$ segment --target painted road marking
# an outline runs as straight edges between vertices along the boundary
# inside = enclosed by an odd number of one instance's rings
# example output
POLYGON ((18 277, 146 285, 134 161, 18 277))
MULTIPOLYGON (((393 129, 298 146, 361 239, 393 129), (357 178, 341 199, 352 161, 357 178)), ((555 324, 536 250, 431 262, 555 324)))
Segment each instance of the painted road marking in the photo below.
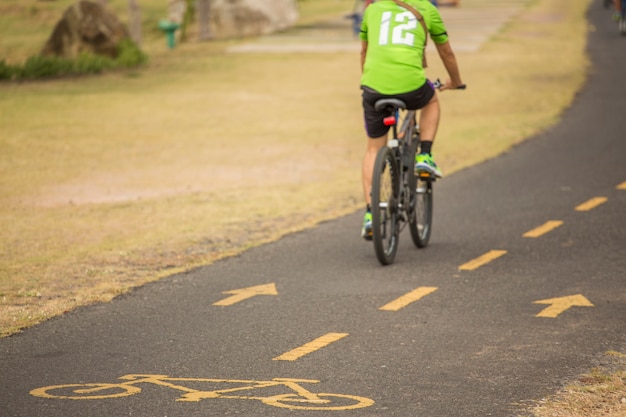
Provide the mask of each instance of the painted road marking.
POLYGON ((595 197, 579 205, 574 209, 577 211, 589 211, 602 204, 606 202, 609 199, 606 197, 595 197))
POLYGON ((506 254, 508 252, 504 250, 492 250, 460 266, 458 270, 474 270, 506 254))
POLYGON ((541 236, 549 232, 562 225, 564 221, 552 220, 554 221, 549 221, 542 225, 538 227, 523 234, 523 237, 532 238, 536 238, 541 236))
POLYGON ((125 382, 107 383, 85 383, 56 385, 37 388, 30 391, 31 396, 50 399, 91 400, 118 398, 141 393, 143 384, 151 383, 157 386, 174 389, 183 393, 174 401, 181 402, 197 402, 207 399, 221 398, 259 401, 265 405, 296 410, 316 410, 333 411, 354 409, 368 407, 375 403, 372 399, 353 395, 326 393, 318 394, 310 391, 301 384, 319 384, 319 380, 284 378, 274 378, 270 380, 256 380, 193 378, 170 377, 166 375, 130 374, 119 377, 125 382), (277 388, 288 392, 284 394, 277 395, 277 388), (251 390, 261 391, 251 396, 251 390), (225 384, 223 389, 219 389, 221 384, 225 384), (212 390, 199 390, 204 387, 212 390), (187 383, 193 386, 188 388, 187 383))
POLYGON ((274 360, 294 361, 310 353, 314 352, 327 346, 332 343, 337 341, 349 335, 348 333, 329 333, 316 339, 297 348, 283 354, 273 359, 274 360))
POLYGON ((218 306, 229 306, 247 299, 259 295, 278 295, 275 284, 273 283, 261 285, 245 288, 223 292, 223 294, 234 294, 231 296, 214 303, 213 305, 218 306))
POLYGON ((626 190, 626 181, 622 182, 624 183, 619 184, 616 188, 619 190, 626 190))
POLYGON ((559 315, 573 306, 586 307, 594 307, 594 305, 585 297, 581 294, 570 296, 568 296, 543 300, 535 301, 534 304, 547 304, 550 305, 535 316, 537 317, 555 318, 559 315))
POLYGON ((379 308, 379 310, 390 311, 397 311, 413 302, 417 301, 427 295, 434 292, 439 288, 436 287, 420 287, 412 291, 383 306, 379 308))

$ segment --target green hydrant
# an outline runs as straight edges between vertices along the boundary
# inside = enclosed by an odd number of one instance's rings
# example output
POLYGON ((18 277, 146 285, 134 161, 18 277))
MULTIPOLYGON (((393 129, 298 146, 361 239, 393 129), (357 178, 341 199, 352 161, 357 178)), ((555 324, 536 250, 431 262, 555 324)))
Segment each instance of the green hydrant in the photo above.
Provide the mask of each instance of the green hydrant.
POLYGON ((166 33, 166 37, 167 45, 170 49, 174 48, 176 43, 175 38, 175 34, 176 30, 180 27, 180 24, 167 20, 160 20, 158 24, 159 29, 160 29, 166 33))

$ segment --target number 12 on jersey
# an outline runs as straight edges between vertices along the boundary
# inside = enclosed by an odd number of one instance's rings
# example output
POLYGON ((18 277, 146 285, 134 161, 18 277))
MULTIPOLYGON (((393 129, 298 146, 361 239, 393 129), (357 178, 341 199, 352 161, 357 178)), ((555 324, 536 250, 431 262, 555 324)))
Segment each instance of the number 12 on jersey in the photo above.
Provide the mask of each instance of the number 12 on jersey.
POLYGON ((380 28, 379 41, 379 45, 388 45, 390 42, 390 34, 391 36, 391 44, 398 45, 406 45, 410 46, 414 45, 415 39, 415 35, 409 31, 416 29, 417 25, 417 21, 414 15, 409 11, 396 14, 390 11, 385 11, 382 15, 380 28))

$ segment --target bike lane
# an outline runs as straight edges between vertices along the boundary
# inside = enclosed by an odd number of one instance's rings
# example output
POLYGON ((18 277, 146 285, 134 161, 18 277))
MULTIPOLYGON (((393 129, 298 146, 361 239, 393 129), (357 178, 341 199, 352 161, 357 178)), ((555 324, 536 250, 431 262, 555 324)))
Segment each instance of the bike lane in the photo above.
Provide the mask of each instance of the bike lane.
MULTIPOLYGON (((359 213, 188 273, 177 275, 122 296, 111 303, 83 308, 0 342, 1 407, 7 416, 195 415, 306 415, 312 410, 292 410, 275 404, 316 407, 330 397, 341 401, 333 412, 349 415, 510 416, 515 402, 538 398, 561 386, 562 382, 598 365, 607 350, 625 351, 624 322, 626 305, 623 282, 624 210, 626 203, 623 157, 626 153, 620 129, 624 97, 615 88, 626 65, 623 57, 612 54, 620 40, 600 24, 590 37, 595 68, 589 84, 559 126, 502 157, 436 183, 435 239, 419 261, 405 234, 395 264, 383 270, 377 264, 372 248, 362 243, 355 234, 359 213), (149 382, 122 398, 113 386, 70 387, 65 396, 91 395, 90 389, 113 398, 76 400, 31 396, 32 390, 66 384, 125 383, 124 375, 139 374, 185 378, 165 385, 149 382), (304 379, 305 392, 283 384, 270 386, 274 378, 304 379), (562 224, 535 238, 522 236, 551 220, 562 224), (554 299, 581 295, 591 304, 566 307, 554 299), (201 393, 201 401, 178 401, 191 392, 171 387, 171 383, 201 393), (551 305, 562 306, 554 318, 537 316, 551 305), (596 197, 607 198, 603 203, 576 210, 596 197), (342 396, 308 398, 306 392, 337 394, 342 396), (590 154, 585 145, 593 136, 597 152, 590 154), (231 391, 243 384, 251 389, 231 391), (356 402, 365 408, 349 410, 356 402), (496 250, 499 256, 481 257, 496 250)), ((592 18, 599 23, 604 16, 592 9, 592 18)))

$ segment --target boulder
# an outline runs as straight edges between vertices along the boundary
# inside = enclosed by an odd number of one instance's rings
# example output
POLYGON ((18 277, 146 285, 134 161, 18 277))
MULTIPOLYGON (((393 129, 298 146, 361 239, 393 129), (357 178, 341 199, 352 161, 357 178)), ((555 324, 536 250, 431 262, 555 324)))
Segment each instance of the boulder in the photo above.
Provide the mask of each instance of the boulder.
POLYGON ((121 40, 130 37, 127 27, 118 20, 116 16, 109 11, 99 2, 82 0, 69 7, 55 27, 50 37, 41 51, 42 56, 59 56, 69 58, 74 58, 82 52, 88 52, 115 58, 117 54, 117 46, 121 40))
POLYGON ((299 16, 297 0, 214 0, 210 2, 209 17, 209 28, 214 38, 232 38, 263 35, 286 29, 293 25, 297 20, 299 16))

